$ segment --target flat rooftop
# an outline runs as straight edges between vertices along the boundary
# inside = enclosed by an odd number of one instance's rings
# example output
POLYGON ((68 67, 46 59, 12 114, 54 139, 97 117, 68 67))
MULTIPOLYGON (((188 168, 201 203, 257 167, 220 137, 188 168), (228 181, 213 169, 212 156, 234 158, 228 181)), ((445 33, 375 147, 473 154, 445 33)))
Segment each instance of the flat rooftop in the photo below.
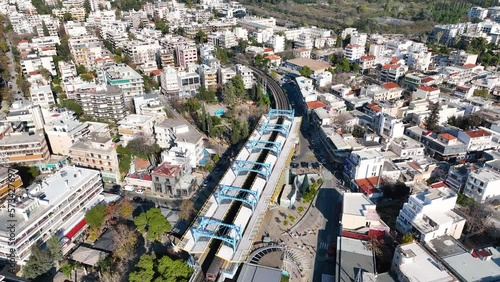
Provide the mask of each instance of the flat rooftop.
POLYGON ((360 270, 370 273, 375 273, 375 269, 373 253, 367 247, 365 242, 360 240, 343 237, 337 237, 337 262, 336 269, 337 281, 346 282, 350 282, 354 281, 360 270))
POLYGON ((258 265, 245 263, 242 268, 238 278, 237 282, 279 282, 281 279, 281 275, 282 271, 279 269, 258 265))
MULTIPOLYGON (((27 198, 22 199, 16 204, 16 208, 22 210, 32 205, 36 207, 29 212, 29 216, 27 220, 21 215, 21 211, 16 212, 15 216, 16 224, 16 234, 20 233, 27 227, 38 220, 48 211, 53 207, 59 205, 68 198, 70 194, 76 193, 76 188, 80 187, 88 182, 93 178, 100 175, 99 171, 90 169, 70 166, 65 166, 57 172, 47 177, 39 184, 35 183, 28 187, 29 194, 27 198), (33 205, 36 202, 40 205, 33 205)), ((8 220, 12 219, 6 209, 0 212, 0 232, 9 232, 8 228, 8 220)))
POLYGON ((155 117, 145 115, 131 114, 118 122, 119 125, 142 125, 147 122, 153 119, 155 117))
POLYGON ((295 58, 297 59, 292 59, 287 61, 288 63, 301 67, 308 66, 311 70, 316 71, 321 71, 330 67, 331 67, 331 65, 327 63, 307 58, 295 58))
POLYGON ((415 243, 400 245, 400 249, 396 249, 400 255, 408 259, 414 259, 403 262, 399 266, 399 268, 404 275, 411 281, 454 281, 453 277, 449 275, 447 271, 439 267, 437 262, 419 245, 415 243))
POLYGON ((7 134, 4 138, 0 139, 0 146, 5 145, 11 145, 20 144, 25 145, 31 143, 39 143, 45 138, 42 132, 40 131, 36 131, 38 132, 16 132, 7 134))
POLYGON ((168 118, 163 121, 155 126, 155 127, 166 128, 179 128, 183 126, 187 127, 188 130, 186 131, 177 132, 175 135, 177 136, 177 141, 182 141, 192 143, 196 143, 202 138, 202 134, 199 131, 186 121, 181 119, 174 119, 168 118))
POLYGON ((363 193, 345 193, 343 197, 344 204, 343 205, 343 214, 357 215, 361 216, 365 215, 363 211, 367 210, 367 206, 371 206, 375 207, 374 203, 369 200, 363 193))

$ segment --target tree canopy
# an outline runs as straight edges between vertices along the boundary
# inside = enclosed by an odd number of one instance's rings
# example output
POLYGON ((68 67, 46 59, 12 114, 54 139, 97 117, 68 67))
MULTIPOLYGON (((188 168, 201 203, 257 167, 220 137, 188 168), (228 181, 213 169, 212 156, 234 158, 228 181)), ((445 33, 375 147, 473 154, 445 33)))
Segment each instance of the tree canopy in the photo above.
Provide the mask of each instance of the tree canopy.
POLYGON ((42 251, 39 246, 36 244, 31 247, 31 254, 26 264, 23 269, 23 277, 32 280, 47 272, 51 269, 53 262, 48 252, 42 251))
POLYGON ((63 99, 59 105, 59 107, 68 109, 69 110, 75 112, 76 115, 78 116, 82 116, 84 112, 82 107, 80 106, 76 100, 70 99, 63 99))
POLYGON ((300 71, 300 75, 304 77, 310 77, 312 74, 312 70, 307 66, 303 66, 305 67, 302 67, 300 71))
POLYGON ((155 241, 159 240, 160 236, 171 230, 172 228, 171 224, 168 221, 161 213, 160 209, 156 208, 152 208, 146 212, 142 213, 134 218, 134 222, 138 229, 147 239, 155 241))
POLYGON ((192 270, 187 263, 181 260, 174 260, 167 256, 157 259, 153 256, 155 255, 144 254, 136 265, 136 270, 130 274, 129 279, 130 282, 149 282, 154 281, 177 282, 187 282, 192 274, 192 270))
POLYGON ((97 205, 91 209, 86 213, 85 218, 90 227, 95 228, 101 228, 104 223, 104 220, 106 211, 106 207, 103 205, 97 205))
POLYGON ((431 113, 426 117, 424 122, 425 124, 426 129, 434 131, 438 131, 440 129, 439 122, 439 112, 440 108, 439 103, 435 103, 437 104, 431 104, 431 113))

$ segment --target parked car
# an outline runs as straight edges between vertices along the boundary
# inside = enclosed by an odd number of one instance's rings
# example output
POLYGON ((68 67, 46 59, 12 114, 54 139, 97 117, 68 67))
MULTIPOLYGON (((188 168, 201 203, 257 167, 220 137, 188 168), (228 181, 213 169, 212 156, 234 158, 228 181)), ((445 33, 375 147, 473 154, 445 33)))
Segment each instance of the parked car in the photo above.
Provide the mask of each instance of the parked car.
POLYGON ((299 166, 299 164, 297 163, 291 163, 290 167, 291 166, 293 168, 298 168, 299 166))
POLYGON ((139 189, 134 192, 138 194, 143 194, 144 192, 144 190, 140 189, 139 189))
POLYGON ((133 202, 141 203, 145 200, 143 198, 139 197, 134 197, 133 200, 133 202))

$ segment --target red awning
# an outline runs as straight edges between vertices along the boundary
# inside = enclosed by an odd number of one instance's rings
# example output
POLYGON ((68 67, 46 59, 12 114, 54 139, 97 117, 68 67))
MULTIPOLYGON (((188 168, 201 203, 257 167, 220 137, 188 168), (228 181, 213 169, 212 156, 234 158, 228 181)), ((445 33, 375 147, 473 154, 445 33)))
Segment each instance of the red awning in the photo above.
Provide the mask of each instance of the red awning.
POLYGON ((72 239, 72 237, 76 234, 86 225, 86 221, 84 217, 80 222, 67 233, 65 237, 69 238, 67 239, 72 239))

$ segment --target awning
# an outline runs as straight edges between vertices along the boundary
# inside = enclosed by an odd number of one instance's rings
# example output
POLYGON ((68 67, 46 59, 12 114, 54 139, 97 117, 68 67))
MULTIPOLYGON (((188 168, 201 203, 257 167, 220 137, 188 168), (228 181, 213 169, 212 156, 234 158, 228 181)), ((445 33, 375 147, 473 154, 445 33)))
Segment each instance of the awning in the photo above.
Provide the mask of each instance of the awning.
POLYGON ((79 223, 68 232, 65 236, 66 238, 71 239, 86 225, 86 221, 84 217, 79 223))

